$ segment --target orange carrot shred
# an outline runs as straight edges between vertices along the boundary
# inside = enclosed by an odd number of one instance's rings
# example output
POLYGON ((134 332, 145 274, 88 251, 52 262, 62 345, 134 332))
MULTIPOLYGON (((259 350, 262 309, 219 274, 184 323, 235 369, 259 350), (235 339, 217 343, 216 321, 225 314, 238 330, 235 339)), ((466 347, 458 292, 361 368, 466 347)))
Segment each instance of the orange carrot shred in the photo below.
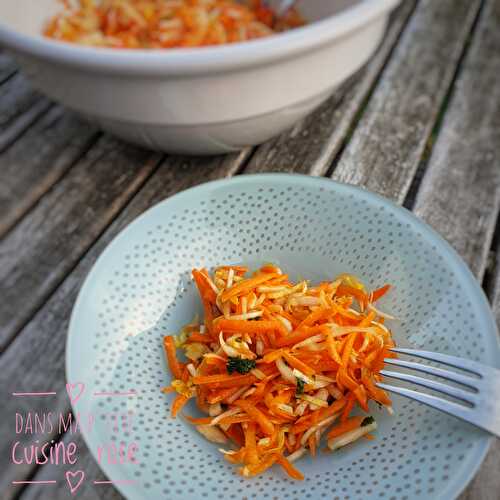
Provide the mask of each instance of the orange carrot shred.
POLYGON ((172 417, 176 417, 178 413, 187 402, 189 398, 181 394, 179 394, 174 400, 172 404, 172 407, 171 411, 172 417))
POLYGON ((164 347, 166 355, 170 370, 173 375, 175 379, 182 379, 182 370, 176 356, 176 350, 174 341, 172 336, 164 336, 164 347))
POLYGON ((370 399, 389 407, 391 401, 387 393, 378 387, 385 358, 396 355, 390 350, 395 344, 379 313, 368 305, 389 292, 390 286, 386 285, 370 293, 352 276, 344 275, 337 281, 325 281, 314 287, 309 283, 296 285, 275 265, 265 265, 250 278, 245 278, 246 268, 235 266, 220 266, 210 274, 204 269, 193 269, 192 274, 198 290, 204 312, 204 320, 199 323, 194 320, 180 337, 180 347, 186 356, 185 363, 177 358, 173 336, 164 336, 164 349, 170 371, 174 379, 169 386, 162 389, 164 393, 177 392, 172 404, 172 416, 176 416, 191 397, 195 397, 199 409, 208 416, 199 418, 185 415, 185 419, 193 425, 205 425, 207 438, 212 428, 217 440, 222 432, 237 446, 234 451, 221 450, 227 461, 240 467, 239 472, 246 477, 257 476, 277 463, 294 480, 305 479, 286 457, 297 451, 315 456, 321 445, 317 430, 340 415, 340 419, 326 434, 327 439, 335 438, 360 427, 364 417, 351 415, 360 410, 367 412, 370 399))

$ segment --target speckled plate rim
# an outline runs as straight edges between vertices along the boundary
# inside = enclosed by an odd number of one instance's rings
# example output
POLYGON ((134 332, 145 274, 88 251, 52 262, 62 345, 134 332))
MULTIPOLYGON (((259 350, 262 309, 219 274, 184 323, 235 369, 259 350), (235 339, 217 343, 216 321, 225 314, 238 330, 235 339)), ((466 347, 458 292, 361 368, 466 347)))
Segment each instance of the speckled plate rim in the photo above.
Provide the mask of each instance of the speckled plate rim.
MULTIPOLYGON (((162 211, 168 207, 181 206, 194 196, 228 186, 243 186, 260 181, 265 185, 285 183, 312 188, 324 188, 333 193, 352 194, 359 200, 364 199, 397 213, 409 223, 413 229, 420 231, 436 246, 436 250, 446 257, 446 262, 464 281, 466 285, 465 289, 469 299, 485 312, 484 319, 488 326, 487 336, 490 345, 486 352, 489 364, 500 368, 500 341, 496 323, 487 298, 467 265, 454 249, 438 233, 408 210, 379 195, 354 185, 339 183, 328 178, 294 174, 270 173, 266 174, 244 175, 205 183, 180 192, 158 203, 139 216, 116 235, 97 259, 84 281, 74 305, 70 319, 66 344, 66 380, 75 380, 73 370, 74 342, 78 329, 75 325, 81 312, 83 298, 94 282, 99 279, 100 270, 107 259, 128 235, 135 226, 140 225, 154 213, 162 211)), ((467 459, 470 465, 466 473, 450 479, 447 487, 443 489, 436 498, 445 500, 458 497, 475 475, 487 454, 493 438, 485 433, 479 440, 478 447, 467 459)), ((104 463, 99 466, 110 479, 126 481, 126 476, 122 474, 123 466, 104 463)), ((116 484, 117 489, 127 498, 142 498, 135 485, 124 484, 116 484)), ((82 430, 83 439, 97 462, 97 455, 92 437, 82 430)), ((71 402, 73 411, 78 412, 78 403, 71 402)))

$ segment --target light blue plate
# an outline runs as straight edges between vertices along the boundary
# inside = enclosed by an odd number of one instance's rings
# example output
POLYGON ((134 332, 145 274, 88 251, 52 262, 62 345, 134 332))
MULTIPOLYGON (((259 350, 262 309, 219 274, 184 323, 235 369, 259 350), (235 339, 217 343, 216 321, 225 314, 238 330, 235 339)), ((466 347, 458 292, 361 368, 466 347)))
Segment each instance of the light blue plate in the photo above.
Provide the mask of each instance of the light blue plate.
POLYGON ((394 398, 395 416, 390 418, 374 407, 373 412, 380 425, 376 441, 362 441, 334 454, 320 453, 316 459, 305 458, 297 464, 307 478, 302 482, 291 481, 277 467, 262 476, 248 480, 237 475, 235 467, 224 461, 216 446, 206 441, 186 422, 169 418, 171 396, 162 395, 159 388, 170 383, 162 348, 162 335, 176 331, 201 311, 190 275, 192 267, 210 267, 225 263, 243 263, 253 266, 270 261, 277 263, 294 277, 301 276, 315 280, 330 279, 341 273, 356 273, 371 289, 387 282, 395 284, 392 292, 381 300, 381 308, 402 319, 391 324, 398 343, 466 357, 499 367, 499 350, 496 327, 486 299, 471 273, 446 242, 409 212, 369 192, 321 178, 272 174, 240 177, 210 183, 185 191, 155 206, 127 227, 105 250, 86 279, 72 313, 67 346, 67 377, 69 382, 85 381, 86 390, 74 406, 74 411, 97 416, 93 430, 84 430, 84 438, 96 457, 98 446, 108 443, 137 443, 138 464, 100 463, 104 471, 128 499, 202 499, 243 498, 316 499, 320 498, 385 499, 453 498, 465 487, 485 456, 490 438, 475 428, 409 400, 394 398), (133 413, 132 426, 113 433, 105 413, 133 413), (99 392, 125 392, 135 390, 137 395, 98 396, 99 392))

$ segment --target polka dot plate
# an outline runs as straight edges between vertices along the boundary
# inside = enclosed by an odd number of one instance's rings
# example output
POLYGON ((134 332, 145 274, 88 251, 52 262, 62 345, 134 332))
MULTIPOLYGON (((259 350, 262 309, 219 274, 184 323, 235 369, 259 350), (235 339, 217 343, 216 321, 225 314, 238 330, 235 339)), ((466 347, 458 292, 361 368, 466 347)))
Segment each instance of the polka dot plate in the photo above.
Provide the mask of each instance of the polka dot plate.
MULTIPOLYGON (((82 428, 85 441, 107 475, 128 499, 340 499, 447 499, 456 497, 477 470, 486 452, 491 438, 469 425, 410 400, 394 397, 395 416, 389 416, 375 406, 371 409, 380 426, 374 441, 362 440, 335 453, 320 453, 315 459, 305 458, 297 463, 307 479, 296 483, 275 467, 258 478, 242 479, 231 464, 224 461, 216 445, 208 442, 182 419, 169 418, 171 397, 159 392, 170 380, 162 349, 162 335, 176 332, 202 310, 189 272, 193 267, 214 267, 223 263, 242 263, 253 267, 270 261, 278 264, 295 279, 300 276, 315 280, 330 279, 344 272, 357 274, 371 289, 391 282, 395 287, 380 303, 380 307, 401 319, 390 324, 398 344, 456 355, 499 366, 499 350, 495 323, 484 295, 469 270, 446 242, 409 212, 376 195, 354 187, 319 178, 291 175, 267 174, 213 182, 182 192, 150 209, 119 234, 99 258, 83 285, 71 317, 67 347, 67 382, 85 382, 85 391, 74 405, 74 411, 96 418, 92 429, 82 428)), ((187 410, 197 415, 194 405, 187 410)))

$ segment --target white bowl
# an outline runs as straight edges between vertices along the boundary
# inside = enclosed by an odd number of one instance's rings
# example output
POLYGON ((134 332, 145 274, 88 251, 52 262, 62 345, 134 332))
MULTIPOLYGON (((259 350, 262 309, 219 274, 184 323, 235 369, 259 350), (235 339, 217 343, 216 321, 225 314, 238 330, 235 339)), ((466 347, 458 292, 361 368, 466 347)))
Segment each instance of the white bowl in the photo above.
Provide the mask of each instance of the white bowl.
POLYGON ((40 33, 44 24, 60 7, 58 0, 18 0, 0 2, 0 43, 17 54, 21 66, 37 87, 52 98, 96 121, 102 128, 131 141, 154 149, 191 154, 212 154, 238 150, 245 146, 260 143, 285 130, 326 100, 341 83, 367 61, 383 37, 389 14, 400 0, 302 0, 298 5, 311 24, 286 33, 254 41, 222 46, 188 49, 152 50, 122 50, 84 47, 45 39, 40 33))

